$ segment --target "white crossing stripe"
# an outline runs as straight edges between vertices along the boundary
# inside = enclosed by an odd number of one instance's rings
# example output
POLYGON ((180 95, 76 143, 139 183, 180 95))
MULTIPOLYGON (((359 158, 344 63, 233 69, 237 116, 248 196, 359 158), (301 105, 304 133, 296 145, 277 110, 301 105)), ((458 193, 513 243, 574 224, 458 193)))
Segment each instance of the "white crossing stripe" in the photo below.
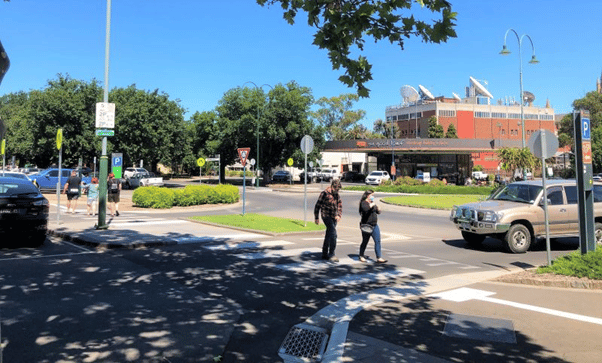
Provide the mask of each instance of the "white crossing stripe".
POLYGON ((328 284, 336 286, 346 286, 374 282, 380 282, 414 274, 422 274, 426 272, 424 271, 401 267, 391 271, 385 271, 371 272, 363 274, 359 274, 347 275, 337 278, 326 280, 328 284))
POLYGON ((159 220, 155 221, 133 222, 118 222, 113 220, 110 224, 111 227, 120 228, 132 227, 137 226, 159 225, 168 224, 172 224, 191 223, 183 220, 159 220))
POLYGON ((358 260, 349 258, 343 258, 337 263, 333 263, 322 260, 320 261, 306 261, 297 263, 278 265, 276 268, 287 271, 296 272, 304 272, 322 269, 325 269, 338 266, 343 266, 363 263, 358 260))
POLYGON ((244 259, 254 259, 277 258, 286 257, 303 256, 304 254, 321 253, 322 249, 320 248, 305 248, 301 249, 277 250, 267 250, 259 252, 252 253, 238 254, 234 256, 244 259))
POLYGON ((261 241, 259 242, 245 242, 233 244, 220 245, 208 246, 204 246, 204 248, 212 250, 233 250, 242 249, 259 248, 272 247, 286 245, 290 244, 294 244, 293 242, 283 241, 261 241))

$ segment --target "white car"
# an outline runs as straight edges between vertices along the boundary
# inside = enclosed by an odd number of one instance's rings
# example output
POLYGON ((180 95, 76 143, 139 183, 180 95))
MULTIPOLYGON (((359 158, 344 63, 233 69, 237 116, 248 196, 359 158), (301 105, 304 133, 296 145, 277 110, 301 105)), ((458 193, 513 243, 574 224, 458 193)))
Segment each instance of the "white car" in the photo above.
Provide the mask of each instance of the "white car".
POLYGON ((135 174, 139 173, 144 174, 148 174, 149 172, 145 169, 143 168, 129 167, 125 169, 123 173, 123 178, 128 179, 126 178, 131 178, 135 174))
POLYGON ((379 185, 386 181, 390 180, 390 177, 387 171, 373 171, 366 177, 365 182, 368 185, 379 185))
POLYGON ((155 176, 153 173, 147 173, 137 173, 130 177, 126 179, 125 184, 125 189, 131 189, 143 186, 164 186, 163 178, 155 176))

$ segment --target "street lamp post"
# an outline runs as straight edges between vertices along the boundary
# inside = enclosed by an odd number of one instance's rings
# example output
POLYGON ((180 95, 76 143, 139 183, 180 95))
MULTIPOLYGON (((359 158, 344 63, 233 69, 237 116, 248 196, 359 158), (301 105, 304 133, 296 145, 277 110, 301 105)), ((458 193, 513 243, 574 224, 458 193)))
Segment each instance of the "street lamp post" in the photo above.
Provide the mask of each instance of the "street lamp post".
MULTIPOLYGON (((524 34, 519 37, 518 33, 513 29, 511 28, 506 31, 504 38, 504 43, 502 51, 498 54, 507 55, 511 53, 507 48, 506 43, 507 36, 510 31, 514 33, 518 41, 519 59, 520 88, 520 112, 521 116, 522 136, 522 148, 524 149, 526 146, 525 126, 524 111, 524 99, 523 82, 522 59, 522 44, 524 37, 528 38, 532 48, 532 56, 529 62, 531 64, 536 64, 540 62, 536 59, 534 47, 532 40, 528 34, 524 34)), ((523 176, 526 180, 526 169, 523 168, 523 176)))
MULTIPOLYGON (((259 162, 259 151, 260 141, 259 122, 261 115, 265 110, 267 103, 261 108, 258 108, 257 123, 256 128, 257 128, 256 132, 257 136, 257 143, 256 156, 257 154, 255 169, 257 175, 256 182, 256 186, 258 189, 259 185, 259 169, 260 171, 259 162)), ((253 85, 257 90, 261 89, 265 86, 266 86, 270 87, 273 91, 273 87, 267 84, 263 84, 261 87, 257 86, 254 82, 250 81, 248 81, 243 84, 243 88, 248 83, 253 84, 253 85)))

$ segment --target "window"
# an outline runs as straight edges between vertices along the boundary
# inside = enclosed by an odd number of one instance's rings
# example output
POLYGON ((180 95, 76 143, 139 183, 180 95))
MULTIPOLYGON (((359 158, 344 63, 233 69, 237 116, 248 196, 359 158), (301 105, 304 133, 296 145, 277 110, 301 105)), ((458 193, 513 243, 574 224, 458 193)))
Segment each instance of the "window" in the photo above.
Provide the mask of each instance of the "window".
POLYGON ((507 114, 505 113, 493 112, 492 114, 492 118, 506 118, 507 116, 507 114))
POLYGON ((439 110, 438 113, 439 116, 442 117, 455 117, 456 115, 456 111, 454 110, 439 110))
POLYGON ((596 185, 594 185, 593 190, 594 203, 601 202, 602 202, 602 186, 596 185))
POLYGON ((520 119, 520 117, 521 119, 520 114, 513 113, 509 113, 508 116, 508 118, 516 119, 520 119))
POLYGON ((58 177, 58 170, 52 170, 48 173, 48 177, 58 177))
POLYGON ((490 112, 474 112, 474 117, 477 118, 490 118, 491 116, 490 112))
POLYGON ((576 186, 566 186, 565 189, 565 191, 567 199, 567 204, 576 204, 578 203, 578 199, 577 190, 576 186))
POLYGON ((552 188, 548 188, 547 192, 548 204, 551 205, 563 205, 564 203, 564 199, 562 189, 562 187, 550 187, 552 188))

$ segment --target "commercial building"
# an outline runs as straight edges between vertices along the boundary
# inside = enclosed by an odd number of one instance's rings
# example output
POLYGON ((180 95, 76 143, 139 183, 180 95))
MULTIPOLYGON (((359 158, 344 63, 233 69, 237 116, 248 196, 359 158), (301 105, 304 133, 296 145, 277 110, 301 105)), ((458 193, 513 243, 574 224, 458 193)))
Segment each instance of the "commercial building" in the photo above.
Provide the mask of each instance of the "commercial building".
MULTIPOLYGON (((414 176, 427 172, 433 177, 446 177, 448 181, 462 182, 469 175, 474 165, 482 165, 486 173, 499 173, 499 165, 496 150, 502 147, 522 147, 521 107, 519 102, 511 98, 506 98, 493 101, 493 95, 476 79, 470 76, 464 99, 454 93, 452 97, 434 97, 424 86, 419 86, 419 92, 410 86, 402 87, 401 92, 403 99, 403 104, 387 107, 385 113, 387 122, 396 124, 398 131, 395 139, 390 139, 331 141, 327 143, 325 152, 363 152, 366 156, 366 165, 368 170, 357 170, 364 172, 375 170, 390 170, 392 165, 396 176, 414 176), (452 124, 457 131, 457 139, 428 139, 429 120, 434 117, 446 133, 452 124)), ((533 105, 536 96, 529 92, 524 92, 524 103, 522 113, 525 125, 525 141, 537 130, 544 129, 557 133, 553 110, 546 101, 546 107, 538 107, 533 105)), ((341 171, 352 170, 353 166, 343 166, 341 171)))

